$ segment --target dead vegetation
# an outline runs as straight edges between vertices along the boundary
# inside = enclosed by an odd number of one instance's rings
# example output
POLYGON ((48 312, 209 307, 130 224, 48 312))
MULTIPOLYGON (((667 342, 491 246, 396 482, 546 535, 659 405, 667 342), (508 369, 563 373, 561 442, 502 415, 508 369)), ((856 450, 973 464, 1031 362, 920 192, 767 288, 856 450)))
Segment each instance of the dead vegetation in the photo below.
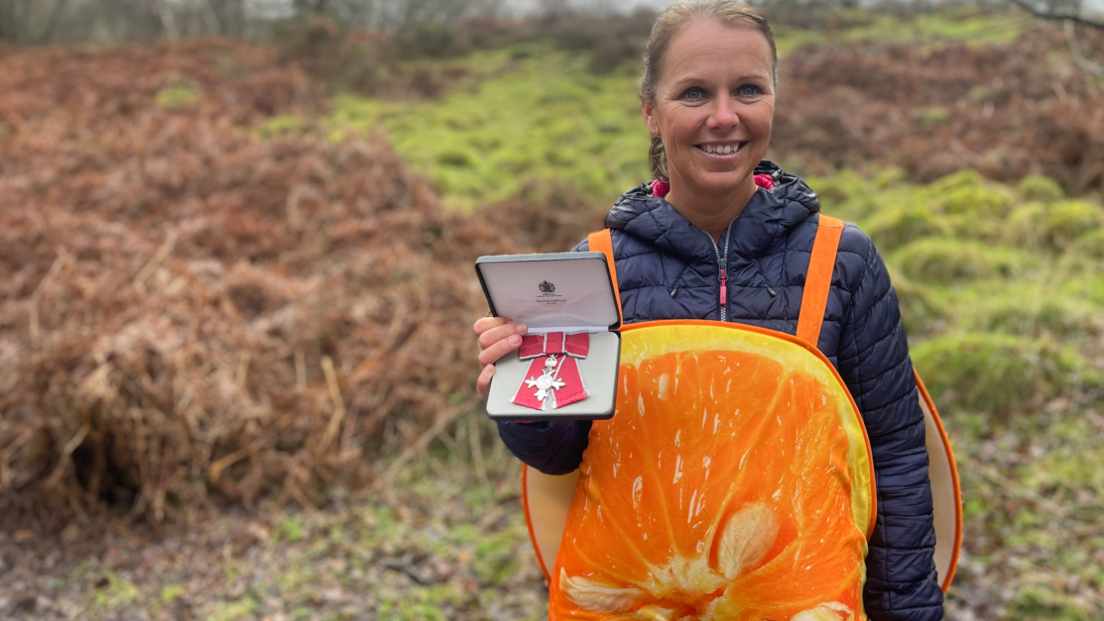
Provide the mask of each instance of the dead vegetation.
POLYGON ((470 267, 477 254, 522 251, 493 225, 495 214, 474 218, 443 212, 431 187, 411 174, 382 139, 333 145, 307 136, 263 141, 252 128, 263 118, 318 106, 314 89, 300 71, 264 49, 224 41, 109 52, 21 51, 2 60, 0 112, 0 371, 0 514, 60 523, 107 502, 159 521, 220 498, 248 504, 267 492, 308 505, 324 500, 323 490, 370 483, 373 452, 422 448, 459 414, 474 410, 471 323, 486 307, 470 267))
MULTIPOLYGON (((1011 46, 972 46, 963 41, 930 46, 871 43, 867 45, 821 44, 804 47, 782 61, 781 92, 771 147, 781 158, 810 172, 825 173, 835 169, 901 165, 915 181, 930 181, 963 168, 973 168, 992 180, 1015 181, 1035 172, 1057 180, 1073 195, 1104 189, 1104 95, 1095 76, 1071 63, 1067 35, 1059 28, 1039 25, 1026 30, 1011 46)), ((1104 31, 1080 28, 1076 34, 1084 50, 1104 50, 1104 31)))
MULTIPOLYGON (((265 494, 315 505, 336 489, 373 483, 372 455, 396 451, 399 465, 426 448, 459 414, 479 408, 472 387, 470 322, 486 310, 470 264, 479 253, 565 250, 601 223, 602 208, 565 188, 552 193, 558 204, 535 206, 519 198, 470 217, 441 210, 434 190, 394 155, 382 136, 335 145, 309 131, 266 140, 256 128, 283 114, 309 118, 325 106, 324 90, 295 63, 272 49, 218 39, 114 50, 67 48, 8 52, 0 61, 0 338, 0 509, 6 520, 35 518, 59 525, 107 502, 156 522, 220 499, 249 504, 265 494)), ((995 178, 1016 178, 1038 170, 1082 191, 1099 187, 1104 169, 1104 101, 1099 88, 1077 71, 1047 72, 1057 30, 1040 28, 1023 35, 1014 52, 949 44, 935 49, 810 47, 787 59, 787 90, 776 128, 776 150, 810 168, 897 162, 921 179, 970 165, 995 178)))

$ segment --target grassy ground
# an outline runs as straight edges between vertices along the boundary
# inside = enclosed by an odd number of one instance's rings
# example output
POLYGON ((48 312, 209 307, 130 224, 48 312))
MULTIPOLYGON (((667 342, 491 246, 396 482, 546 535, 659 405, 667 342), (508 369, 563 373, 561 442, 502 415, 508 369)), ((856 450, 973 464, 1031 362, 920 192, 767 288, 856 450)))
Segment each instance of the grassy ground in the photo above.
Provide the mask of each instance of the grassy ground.
MULTIPOLYGON (((962 476, 966 523, 963 557, 948 602, 948 619, 960 620, 1104 619, 1104 534, 1098 509, 1104 496, 1104 323, 1104 209, 1098 197, 1068 197, 1050 180, 1033 176, 1014 186, 990 183, 967 171, 928 185, 913 185, 891 169, 871 179, 844 172, 810 181, 830 214, 857 222, 875 239, 894 275, 916 361, 942 409, 962 476)), ((474 412, 440 435, 429 452, 368 490, 353 495, 331 488, 327 507, 310 511, 270 504, 193 512, 188 521, 155 531, 137 517, 111 512, 57 534, 0 529, 0 618, 23 619, 542 619, 546 591, 529 545, 518 498, 517 464, 504 450, 488 420, 474 412)), ((384 130, 412 165, 432 180, 453 207, 466 209, 527 193, 539 202, 543 183, 566 183, 604 202, 645 178, 645 144, 634 99, 636 68, 599 76, 585 72, 586 57, 531 44, 426 65, 448 88, 441 100, 400 102, 338 97, 326 119, 276 116, 259 129, 263 136, 314 130, 340 135, 384 130)), ((1016 33, 1022 18, 952 15, 908 21, 855 15, 836 31, 779 27, 779 46, 785 55, 804 43, 892 36, 932 45, 955 39, 1000 43, 1016 33)), ((169 88, 158 98, 163 107, 186 106, 194 94, 169 88)), ((386 472, 390 451, 384 449, 376 472, 386 472)))
MULTIPOLYGON (((148 527, 111 516, 101 534, 89 540, 77 539, 76 529, 50 540, 28 532, 7 534, 0 542, 0 614, 9 619, 388 619, 405 621, 543 619, 547 591, 529 544, 518 497, 517 465, 492 435, 492 425, 477 413, 440 438, 435 449, 376 490, 351 499, 335 494, 330 507, 311 512, 270 506, 198 516, 190 527, 176 528, 155 536, 148 527), (473 451, 472 430, 482 439, 473 451)), ((1104 531, 1097 516, 1104 485, 1104 414, 1089 408, 1070 408, 1059 400, 1039 415, 997 424, 986 415, 957 413, 946 420, 957 454, 966 504, 966 538, 958 575, 947 601, 948 620, 1091 620, 1104 616, 1104 531)))
POLYGON ((1097 507, 1104 496, 1104 478, 1098 465, 1104 457, 1104 413, 1100 409, 1104 372, 1104 322, 1098 235, 1104 228, 1104 208, 1098 200, 1066 198, 1052 181, 1037 177, 1025 178, 1016 188, 990 183, 968 170, 925 186, 909 185, 890 171, 872 180, 845 174, 810 181, 834 213, 862 225, 886 257, 900 297, 914 361, 940 408, 955 450, 962 483, 966 524, 963 555, 948 601, 948 619, 1083 620, 1104 618, 1104 532, 1097 507))
MULTIPOLYGON (((412 61, 402 70, 439 86, 441 97, 398 101, 344 95, 334 99, 332 113, 319 123, 287 116, 275 119, 261 131, 275 133, 306 128, 322 130, 336 140, 353 133, 385 132, 400 154, 438 187, 447 206, 467 210, 523 194, 533 201, 542 201, 541 188, 553 183, 570 185, 586 196, 612 197, 640 182, 649 174, 645 157, 648 145, 637 98, 640 62, 625 62, 609 73, 596 74, 589 71, 590 53, 554 50, 552 42, 535 42, 475 53, 463 58, 412 61)), ((976 46, 1009 44, 1032 21, 1017 13, 989 14, 966 10, 905 16, 844 10, 825 27, 808 28, 782 24, 777 28, 776 43, 782 60, 807 44, 830 43, 858 46, 865 42, 926 46, 931 49, 965 40, 976 46)), ((784 83, 781 104, 786 104, 784 83)))
POLYGON ((241 509, 196 515, 190 526, 171 527, 157 536, 143 523, 129 524, 125 516, 104 516, 102 533, 84 540, 75 527, 54 538, 28 531, 0 534, 0 616, 6 619, 333 619, 382 619, 412 621, 542 619, 546 594, 539 568, 529 546, 518 495, 518 465, 492 437, 493 423, 474 413, 441 439, 436 449, 372 490, 353 498, 331 493, 331 506, 310 512, 268 505, 249 511, 241 509))

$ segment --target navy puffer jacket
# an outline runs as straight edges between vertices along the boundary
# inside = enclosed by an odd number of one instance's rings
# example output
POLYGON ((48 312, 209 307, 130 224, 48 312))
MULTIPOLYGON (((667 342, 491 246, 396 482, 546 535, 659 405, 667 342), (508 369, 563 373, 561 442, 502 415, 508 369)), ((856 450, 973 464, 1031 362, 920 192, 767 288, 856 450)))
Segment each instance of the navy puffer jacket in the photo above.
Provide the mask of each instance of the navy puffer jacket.
MULTIPOLYGON (((877 519, 869 545, 864 605, 873 621, 935 621, 941 619, 943 599, 932 557, 935 542, 924 423, 896 298, 884 265, 870 238, 849 223, 842 234, 818 347, 835 365, 855 400, 865 422, 873 454, 877 494, 877 519)), ((755 172, 770 174, 777 186, 770 190, 760 188, 716 244, 710 235, 690 223, 662 198, 654 197, 648 184, 629 191, 619 199, 605 220, 612 237, 625 324, 662 319, 725 320, 795 334, 809 259, 819 216, 819 200, 803 181, 764 161, 755 172), (723 312, 719 301, 721 256, 727 268, 727 303, 723 312)), ((579 467, 591 425, 586 420, 528 424, 500 423, 500 437, 519 459, 543 472, 563 475, 579 467)), ((585 240, 575 250, 588 250, 585 240)))

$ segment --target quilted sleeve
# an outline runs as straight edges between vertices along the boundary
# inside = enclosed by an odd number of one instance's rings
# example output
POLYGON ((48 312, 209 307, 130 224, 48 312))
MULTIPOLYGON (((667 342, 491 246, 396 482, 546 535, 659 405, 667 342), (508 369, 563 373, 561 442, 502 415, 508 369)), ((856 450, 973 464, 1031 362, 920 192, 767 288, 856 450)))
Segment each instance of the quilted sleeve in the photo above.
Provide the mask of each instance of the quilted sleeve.
MULTIPOLYGON (((583 451, 587 448, 589 433, 592 423, 588 421, 567 421, 520 423, 498 421, 499 436, 510 451, 523 462, 546 474, 555 475, 567 474, 577 469, 581 463, 583 451)), ((573 248, 574 252, 587 251, 588 244, 585 239, 573 248)))
POLYGON ((843 284, 852 291, 852 306, 844 318, 838 358, 839 370, 863 417, 869 435, 876 478, 877 519, 869 544, 864 603, 869 618, 874 621, 936 621, 943 618, 943 597, 933 560, 935 541, 932 500, 925 443, 925 428, 897 299, 882 259, 870 239, 850 224, 841 240, 840 252, 853 251, 865 256, 865 268, 858 283, 843 284))
POLYGON ((523 462, 546 474, 555 475, 567 474, 577 469, 581 463, 583 451, 587 447, 591 421, 544 421, 529 423, 498 422, 499 435, 509 450, 523 462))

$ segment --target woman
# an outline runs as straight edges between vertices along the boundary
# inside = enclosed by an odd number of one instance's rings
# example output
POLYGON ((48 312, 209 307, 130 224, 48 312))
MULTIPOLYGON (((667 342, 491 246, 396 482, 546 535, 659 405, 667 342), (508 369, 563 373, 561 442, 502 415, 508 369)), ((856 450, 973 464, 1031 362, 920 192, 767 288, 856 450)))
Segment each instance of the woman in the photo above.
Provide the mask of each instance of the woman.
MULTIPOLYGON (((640 95, 645 124, 653 139, 650 157, 655 181, 625 193, 607 216, 625 324, 667 319, 733 322, 794 335, 812 249, 820 221, 818 197, 799 179, 762 160, 767 152, 775 103, 777 55, 768 23, 749 6, 726 0, 690 0, 670 8, 657 21, 648 44, 640 95)), ((858 578, 861 608, 830 601, 784 617, 798 621, 817 619, 941 620, 942 596, 932 558, 934 537, 924 426, 898 307, 885 267, 869 239, 851 224, 841 234, 817 348, 837 370, 860 413, 867 434, 876 488, 877 515, 863 545, 866 574, 858 578)), ((723 612, 714 595, 689 593, 683 576, 656 587, 619 584, 613 567, 610 577, 564 575, 553 585, 551 618, 775 618, 762 612, 723 612)), ((578 469, 593 435, 589 421, 500 423, 500 437, 521 460, 546 473, 561 474, 578 469)), ((478 390, 486 396, 496 360, 519 346, 527 327, 502 318, 483 318, 473 326, 481 347, 478 390)), ((718 552, 750 555, 748 544, 735 540, 702 554, 716 567, 718 552)), ((740 570, 721 575, 735 579, 740 570)))

